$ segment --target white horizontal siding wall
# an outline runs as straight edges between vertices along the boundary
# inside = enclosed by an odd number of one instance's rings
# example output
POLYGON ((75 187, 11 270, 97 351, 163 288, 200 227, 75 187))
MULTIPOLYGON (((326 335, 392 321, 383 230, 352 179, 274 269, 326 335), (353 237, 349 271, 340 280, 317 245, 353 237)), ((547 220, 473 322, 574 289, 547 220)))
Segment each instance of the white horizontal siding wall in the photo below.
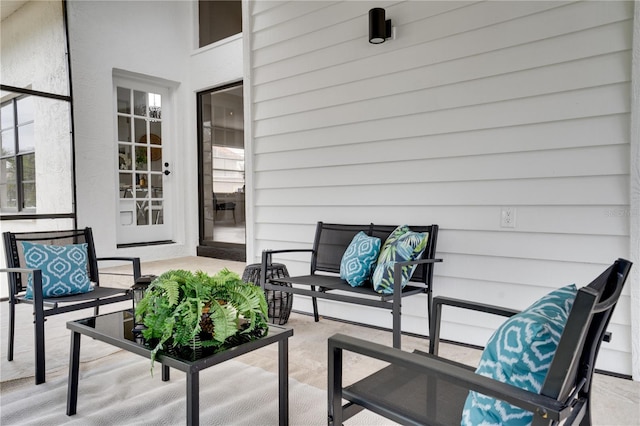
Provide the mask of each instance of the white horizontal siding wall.
MULTIPOLYGON (((630 255, 630 132, 633 2, 545 2, 539 1, 475 2, 262 1, 246 3, 251 20, 245 26, 250 97, 254 231, 248 259, 258 260, 262 249, 310 248, 316 222, 403 224, 440 224, 438 255, 445 261, 435 267, 435 293, 522 308, 554 288, 571 283, 584 286, 616 258, 630 255), (367 43, 368 9, 384 6, 397 31, 397 38, 379 46, 367 43), (516 228, 500 228, 500 212, 503 206, 516 207, 516 228)), ((616 338, 602 348, 598 368, 631 375, 631 291, 626 287, 610 328, 616 338)), ((499 322, 451 311, 445 315, 444 338, 483 345, 499 322)), ((320 303, 320 313, 385 326, 392 324, 388 312, 331 302, 320 303)), ((403 330, 427 334, 425 298, 409 298, 403 305, 403 330)), ((295 254, 279 257, 294 275, 308 270, 308 256, 295 254)), ((295 308, 310 310, 309 300, 296 296, 295 308)))

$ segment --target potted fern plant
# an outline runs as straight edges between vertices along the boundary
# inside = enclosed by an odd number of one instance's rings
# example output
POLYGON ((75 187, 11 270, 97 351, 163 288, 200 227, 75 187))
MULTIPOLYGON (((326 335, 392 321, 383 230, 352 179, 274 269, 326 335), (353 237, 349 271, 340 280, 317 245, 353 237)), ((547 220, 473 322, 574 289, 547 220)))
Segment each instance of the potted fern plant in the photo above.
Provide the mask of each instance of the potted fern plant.
POLYGON ((264 336, 268 332, 267 315, 267 305, 263 291, 259 286, 243 282, 239 275, 226 269, 212 276, 202 271, 170 270, 157 277, 148 287, 142 300, 137 304, 135 313, 136 323, 145 325, 142 334, 145 341, 152 349, 152 366, 158 351, 170 348, 181 349, 219 348, 227 344, 236 344, 264 336))

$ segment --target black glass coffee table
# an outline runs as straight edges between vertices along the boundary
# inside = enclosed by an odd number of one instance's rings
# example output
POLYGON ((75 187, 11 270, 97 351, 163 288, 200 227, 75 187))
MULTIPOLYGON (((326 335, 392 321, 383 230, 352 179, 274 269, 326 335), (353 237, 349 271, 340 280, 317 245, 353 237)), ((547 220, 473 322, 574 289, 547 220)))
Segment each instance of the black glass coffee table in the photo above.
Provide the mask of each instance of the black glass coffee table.
MULTIPOLYGON (((186 425, 199 425, 199 371, 268 345, 278 342, 279 416, 279 425, 288 425, 288 338, 293 335, 293 329, 286 327, 271 325, 266 336, 244 343, 224 348, 215 352, 205 352, 198 354, 191 351, 187 353, 170 353, 160 351, 156 357, 156 362, 162 364, 162 380, 167 381, 170 377, 169 370, 173 368, 186 373, 186 425)), ((77 408, 81 335, 85 335, 150 359, 152 350, 147 346, 137 343, 133 334, 134 319, 130 310, 112 313, 68 322, 66 327, 71 330, 71 347, 69 369, 67 404, 67 415, 75 415, 77 408)))

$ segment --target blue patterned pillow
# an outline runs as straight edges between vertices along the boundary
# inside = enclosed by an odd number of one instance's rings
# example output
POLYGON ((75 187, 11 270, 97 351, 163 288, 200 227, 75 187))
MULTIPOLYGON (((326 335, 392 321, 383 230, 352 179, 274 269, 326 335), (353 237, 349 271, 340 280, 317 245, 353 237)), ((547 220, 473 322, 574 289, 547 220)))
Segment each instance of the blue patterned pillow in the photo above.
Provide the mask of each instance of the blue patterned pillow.
MULTIPOLYGON (((576 286, 572 284, 551 292, 520 313, 511 317, 495 331, 485 347, 476 373, 530 391, 539 393, 543 384, 577 293, 576 286)), ((471 391, 468 396, 462 414, 462 425, 529 425, 532 421, 532 413, 502 401, 471 391)))
POLYGON ((353 239, 343 255, 340 266, 340 278, 344 279, 353 287, 362 286, 370 277, 374 267, 380 251, 381 242, 379 238, 366 235, 364 232, 360 231, 353 239))
MULTIPOLYGON (((65 246, 45 245, 27 242, 22 242, 25 260, 25 266, 29 268, 40 269, 42 273, 43 296, 46 298, 63 296, 88 292, 93 290, 87 271, 87 244, 74 244, 65 246)), ((33 284, 32 275, 29 276, 25 298, 33 299, 33 284)))
MULTIPOLYGON (((408 226, 403 225, 396 228, 388 237, 381 249, 377 264, 372 277, 372 280, 375 291, 382 294, 392 294, 394 286, 394 264, 397 262, 417 260, 421 257, 426 247, 428 238, 428 232, 422 233, 413 232, 408 226)), ((417 265, 407 266, 402 268, 402 277, 401 288, 404 288, 411 277, 417 265)))

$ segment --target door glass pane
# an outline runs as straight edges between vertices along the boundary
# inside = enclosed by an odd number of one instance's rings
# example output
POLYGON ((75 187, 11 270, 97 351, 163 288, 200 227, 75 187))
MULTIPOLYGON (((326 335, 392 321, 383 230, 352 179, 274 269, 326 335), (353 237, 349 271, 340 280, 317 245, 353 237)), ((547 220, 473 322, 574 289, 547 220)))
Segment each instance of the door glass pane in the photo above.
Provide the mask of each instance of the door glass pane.
POLYGON ((158 120, 162 118, 162 108, 161 95, 153 93, 148 93, 149 118, 158 120))
POLYGON ((134 114, 138 116, 146 116, 147 108, 147 93, 139 91, 134 91, 134 114))
POLYGON ((147 146, 137 146, 135 149, 136 156, 135 161, 136 159, 136 170, 148 170, 147 146))
POLYGON ((123 116, 118 116, 118 141, 127 142, 132 142, 131 133, 131 121, 129 117, 123 116))
POLYGON ((152 136, 150 141, 154 144, 161 145, 162 136, 161 125, 161 121, 153 120, 151 120, 149 124, 150 124, 150 133, 152 136), (153 137, 155 134, 156 138, 153 137))
POLYGON ((138 226, 147 225, 149 224, 149 204, 147 200, 140 200, 136 202, 136 210, 137 216, 136 223, 138 226))
POLYGON ((202 138, 200 142, 203 174, 202 179, 202 195, 204 209, 201 213, 203 234, 202 238, 203 244, 228 243, 245 244, 245 195, 243 109, 242 85, 221 90, 204 93, 199 96, 200 108, 202 114, 199 120, 202 138))
POLYGON ((146 137, 147 133, 146 124, 147 121, 145 119, 135 118, 134 123, 134 132, 135 136, 134 141, 142 143, 146 143, 146 137))
POLYGON ((151 174, 151 183, 152 195, 151 193, 152 198, 162 198, 163 194, 163 183, 162 174, 151 174))
POLYGON ((133 194, 132 190, 133 186, 133 173, 125 173, 121 172, 119 175, 119 182, 120 198, 129 198, 129 199, 133 198, 133 194))
POLYGON ((130 98, 131 94, 131 90, 126 88, 118 87, 117 90, 117 98, 118 112, 120 113, 131 114, 131 100, 130 98))
POLYGON ((131 145, 123 144, 119 144, 119 170, 132 170, 132 154, 131 156, 132 149, 131 145))

